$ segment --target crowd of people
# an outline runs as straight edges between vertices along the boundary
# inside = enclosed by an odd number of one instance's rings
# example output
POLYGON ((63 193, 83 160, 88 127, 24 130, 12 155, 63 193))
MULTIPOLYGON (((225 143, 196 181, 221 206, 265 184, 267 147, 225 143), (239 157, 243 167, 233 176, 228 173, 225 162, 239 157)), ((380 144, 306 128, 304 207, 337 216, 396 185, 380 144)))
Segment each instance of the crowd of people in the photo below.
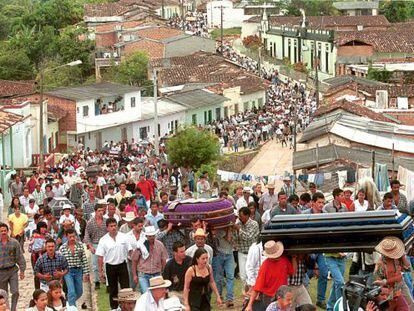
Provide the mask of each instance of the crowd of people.
POLYGON ((168 21, 167 25, 172 28, 175 28, 183 30, 187 33, 197 36, 209 38, 210 36, 207 26, 207 19, 204 13, 198 12, 187 12, 185 16, 184 21, 181 16, 177 16, 171 17, 168 21))
MULTIPOLYGON (((353 198, 351 189, 333 189, 333 201, 326 203, 324 195, 313 184, 309 184, 309 191, 298 195, 289 178, 284 179, 284 186, 278 192, 272 183, 265 185, 258 183, 250 187, 237 186, 232 194, 226 186, 221 186, 213 195, 207 174, 195 182, 193 173, 168 165, 166 150, 162 144, 158 155, 151 144, 141 144, 133 142, 115 144, 104 152, 93 152, 80 145, 78 152, 64 158, 54 166, 41 171, 35 171, 27 177, 21 172, 15 176, 9 188, 13 198, 8 211, 8 217, 0 226, 0 307, 8 311, 8 290, 11 294, 11 310, 16 311, 19 297, 18 279, 25 278, 26 263, 23 256, 24 252, 30 252, 35 288, 29 310, 57 310, 88 307, 88 302, 78 300, 82 297, 84 281, 91 281, 95 290, 106 285, 111 310, 166 310, 169 305, 188 310, 210 310, 212 293, 216 298, 217 304, 233 309, 235 298, 234 288, 236 276, 243 283, 244 310, 316 310, 309 294, 309 279, 318 276, 316 306, 331 310, 342 295, 346 259, 350 254, 341 253, 286 256, 282 242, 276 241, 260 242, 260 231, 264 223, 280 215, 303 213, 308 214, 397 209, 407 214, 414 203, 408 203, 400 189, 398 181, 391 181, 392 191, 384 195, 383 204, 375 207, 368 204, 363 190, 358 191, 353 198), (196 191, 206 198, 213 196, 232 201, 238 221, 225 228, 215 229, 197 217, 191 220, 191 227, 174 226, 163 216, 163 209, 170 201, 193 198, 196 191), (326 300, 328 272, 332 279, 332 288, 326 300), (65 203, 58 208, 53 203, 57 198, 65 203)), ((377 252, 372 254, 353 253, 352 273, 369 275, 372 282, 387 288, 391 310, 413 310, 410 257, 406 257, 399 240, 388 238, 377 247, 377 252), (390 271, 390 263, 394 263, 397 268, 390 271)))

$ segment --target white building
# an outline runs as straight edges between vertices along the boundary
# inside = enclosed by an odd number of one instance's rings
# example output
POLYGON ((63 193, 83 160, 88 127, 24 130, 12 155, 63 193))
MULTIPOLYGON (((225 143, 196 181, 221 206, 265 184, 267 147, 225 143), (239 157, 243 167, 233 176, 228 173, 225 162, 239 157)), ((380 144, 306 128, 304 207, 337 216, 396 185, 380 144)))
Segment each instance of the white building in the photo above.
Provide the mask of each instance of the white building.
POLYGON ((223 28, 227 29, 228 28, 238 27, 242 27, 242 24, 245 19, 251 16, 244 16, 244 10, 242 7, 238 8, 235 8, 232 1, 226 0, 220 1, 212 1, 206 4, 207 10, 207 24, 209 28, 217 28, 221 27, 221 16, 223 13, 223 28))
POLYGON ((9 108, 3 107, 0 108, 0 151, 0 163, 10 168, 25 168, 30 166, 32 161, 32 141, 33 137, 32 128, 32 121, 30 111, 30 104, 23 105, 9 108))

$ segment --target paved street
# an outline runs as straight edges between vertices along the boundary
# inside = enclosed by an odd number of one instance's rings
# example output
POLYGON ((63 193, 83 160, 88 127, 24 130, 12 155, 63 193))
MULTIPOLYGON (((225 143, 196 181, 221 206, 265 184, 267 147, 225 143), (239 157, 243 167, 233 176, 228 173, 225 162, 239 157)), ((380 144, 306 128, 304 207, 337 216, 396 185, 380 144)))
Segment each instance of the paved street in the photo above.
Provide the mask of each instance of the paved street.
MULTIPOLYGON (((263 145, 260 151, 257 155, 241 173, 248 173, 261 176, 276 175, 283 175, 284 171, 292 172, 292 159, 293 151, 287 147, 282 148, 280 142, 279 144, 276 140, 272 140, 263 145)), ((276 181, 277 189, 283 185, 282 181, 276 181)))

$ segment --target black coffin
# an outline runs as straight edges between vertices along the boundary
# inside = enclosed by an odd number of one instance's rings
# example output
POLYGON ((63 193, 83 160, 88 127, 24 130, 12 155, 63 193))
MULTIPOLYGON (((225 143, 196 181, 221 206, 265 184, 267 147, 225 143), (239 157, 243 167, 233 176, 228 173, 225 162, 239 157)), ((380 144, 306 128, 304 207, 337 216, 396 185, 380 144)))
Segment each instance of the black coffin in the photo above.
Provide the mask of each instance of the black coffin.
POLYGON ((262 230, 261 235, 263 241, 273 240, 283 242, 287 253, 341 252, 354 252, 359 251, 372 252, 377 244, 386 236, 395 236, 404 241, 407 250, 411 247, 414 237, 413 219, 409 216, 405 214, 401 214, 397 211, 381 211, 338 213, 308 214, 275 216, 262 230))

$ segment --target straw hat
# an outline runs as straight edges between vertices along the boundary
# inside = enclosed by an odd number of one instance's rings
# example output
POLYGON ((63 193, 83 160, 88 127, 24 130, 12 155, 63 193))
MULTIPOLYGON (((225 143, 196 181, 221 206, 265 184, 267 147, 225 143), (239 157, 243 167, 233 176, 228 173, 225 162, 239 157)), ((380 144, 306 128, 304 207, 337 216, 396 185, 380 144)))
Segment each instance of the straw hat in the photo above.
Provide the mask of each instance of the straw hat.
POLYGON ((275 189, 276 187, 275 183, 273 182, 272 182, 266 185, 267 190, 268 189, 275 189))
POLYGON ((124 221, 129 222, 135 219, 135 213, 133 212, 126 212, 126 216, 121 219, 126 220, 124 221))
POLYGON ((154 236, 160 231, 157 229, 153 226, 148 226, 143 228, 144 232, 145 235, 148 236, 154 236))
POLYGON ((77 183, 83 183, 84 181, 82 178, 78 177, 77 177, 74 182, 77 183))
POLYGON ((164 280, 162 276, 156 276, 149 279, 149 289, 166 288, 168 288, 173 283, 169 280, 164 280))
POLYGON ((404 244, 399 238, 392 236, 388 236, 383 239, 375 248, 376 251, 383 255, 392 259, 398 259, 405 255, 405 248, 404 244))
POLYGON ((279 242, 276 242, 272 240, 268 241, 267 241, 264 246, 264 250, 263 255, 267 257, 267 258, 271 258, 275 259, 280 257, 282 254, 284 250, 284 247, 282 243, 278 241, 279 242))
POLYGON ((285 175, 282 180, 285 181, 291 181, 291 180, 290 176, 286 175, 285 175))
POLYGON ((193 236, 195 237, 199 236, 203 237, 207 237, 207 236, 203 229, 202 228, 198 228, 200 229, 197 229, 193 236))
POLYGON ((118 291, 118 295, 116 299, 115 297, 114 300, 119 301, 136 301, 138 298, 138 292, 135 291, 131 288, 123 288, 125 289, 121 289, 118 291))

